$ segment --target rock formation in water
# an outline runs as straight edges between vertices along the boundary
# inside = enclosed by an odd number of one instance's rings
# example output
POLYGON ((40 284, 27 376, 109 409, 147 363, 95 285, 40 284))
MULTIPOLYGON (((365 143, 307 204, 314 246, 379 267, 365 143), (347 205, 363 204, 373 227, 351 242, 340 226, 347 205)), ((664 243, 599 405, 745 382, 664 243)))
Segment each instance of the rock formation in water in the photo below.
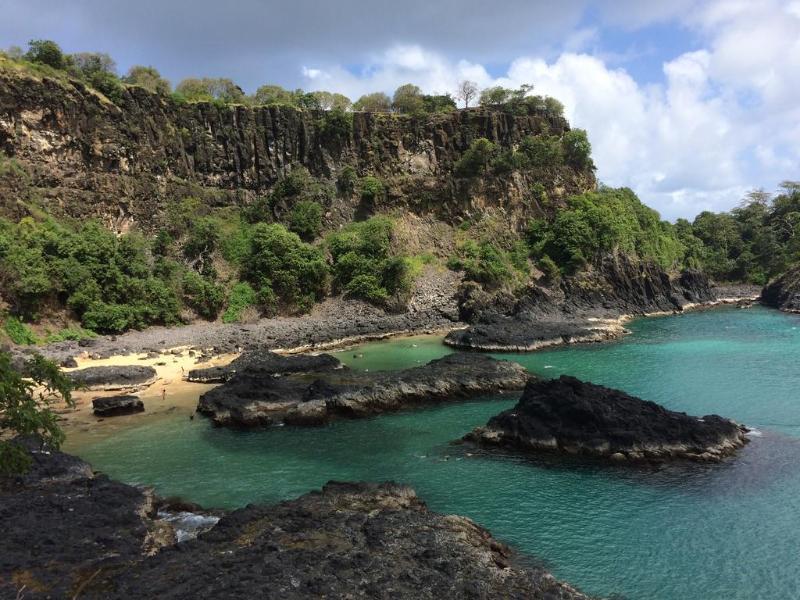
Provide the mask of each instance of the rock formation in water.
POLYGON ((224 383, 231 379, 237 372, 246 371, 251 375, 262 377, 276 377, 291 374, 321 372, 344 368, 339 360, 328 354, 311 355, 307 354, 283 356, 269 351, 263 351, 251 350, 238 357, 226 365, 190 370, 187 375, 187 381, 202 383, 224 383))
POLYGON ((517 567, 510 549, 468 518, 431 512, 409 487, 392 483, 376 484, 329 483, 322 490, 273 506, 251 506, 226 515, 212 530, 174 549, 169 549, 120 573, 99 576, 86 591, 87 598, 191 598, 196 597, 249 598, 257 591, 258 597, 279 599, 332 598, 517 598, 578 599, 587 597, 543 571, 517 567))
POLYGON ((108 390, 141 389, 146 387, 155 382, 157 373, 153 367, 140 365, 128 365, 124 366, 97 366, 84 368, 69 372, 68 376, 76 387, 91 390, 108 390))
POLYGON ((328 370, 276 378, 269 370, 262 372, 252 363, 234 374, 227 382, 201 396, 197 411, 210 417, 218 425, 255 427, 279 424, 304 425, 319 425, 336 418, 356 418, 405 409, 415 406, 522 388, 528 379, 527 371, 516 363, 496 360, 484 355, 457 353, 432 361, 426 365, 405 370, 373 373, 328 370))
POLYGON ((142 400, 136 396, 132 395, 119 395, 117 396, 92 398, 92 403, 93 411, 96 416, 102 417, 117 416, 137 413, 145 410, 142 400))
POLYGON ((687 305, 712 301, 715 295, 706 276, 696 271, 687 270, 672 278, 657 265, 622 255, 613 255, 605 258, 598 267, 564 279, 556 290, 533 285, 516 297, 488 294, 476 286, 465 286, 460 301, 462 319, 471 324, 467 328, 450 332, 444 342, 455 347, 496 351, 528 351, 555 344, 604 341, 621 335, 625 331, 616 320, 621 316, 680 311, 687 305))
POLYGON ((655 403, 639 399, 620 391, 562 376, 556 380, 530 381, 516 406, 491 418, 485 427, 478 427, 464 438, 483 445, 509 447, 525 452, 541 452, 588 456, 621 461, 657 461, 680 459, 715 461, 733 453, 748 441, 745 427, 716 415, 696 417, 669 410, 655 403))
POLYGON ((59 452, 43 452, 31 445, 34 468, 24 476, 0 478, 0 520, 4 526, 0 541, 0 598, 245 598, 254 597, 287 599, 316 597, 479 598, 511 598, 586 599, 581 593, 542 570, 520 567, 512 551, 468 518, 431 512, 409 487, 395 484, 331 483, 318 492, 272 506, 250 506, 227 514, 213 528, 185 541, 174 528, 174 517, 157 518, 160 501, 147 491, 95 475, 84 461, 59 452))
POLYGON ((761 296, 761 300, 765 305, 785 311, 790 312, 800 312, 800 265, 788 271, 783 275, 772 281, 763 288, 761 296))

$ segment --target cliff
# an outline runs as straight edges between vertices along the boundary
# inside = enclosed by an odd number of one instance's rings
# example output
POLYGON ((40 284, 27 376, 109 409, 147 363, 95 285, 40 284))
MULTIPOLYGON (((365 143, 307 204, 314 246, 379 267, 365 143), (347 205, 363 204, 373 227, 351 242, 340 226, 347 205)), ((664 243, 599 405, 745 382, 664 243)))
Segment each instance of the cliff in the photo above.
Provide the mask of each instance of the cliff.
POLYGON ((800 266, 796 266, 781 276, 770 282, 763 289, 761 295, 761 301, 768 306, 789 312, 800 312, 800 266))
MULTIPOLYGON (((416 118, 390 114, 355 113, 337 121, 329 112, 299 111, 290 107, 251 107, 205 103, 184 103, 134 87, 127 87, 118 105, 76 80, 38 75, 6 61, 0 65, 0 149, 13 168, 0 169, 0 208, 5 215, 17 218, 38 207, 52 214, 82 218, 97 217, 119 232, 136 223, 146 229, 153 226, 155 217, 171 202, 190 195, 216 206, 245 205, 267 192, 294 167, 303 167, 320 180, 333 184, 347 165, 361 176, 379 176, 388 191, 375 210, 398 208, 457 222, 489 207, 503 211, 512 225, 523 225, 531 215, 541 214, 542 206, 528 191, 533 183, 541 183, 552 207, 568 195, 594 188, 594 174, 563 166, 462 179, 454 175, 453 166, 474 139, 487 138, 503 149, 514 148, 524 137, 544 133, 561 134, 570 128, 565 119, 542 111, 521 115, 483 109, 470 109, 416 118)), ((331 223, 349 221, 359 208, 360 197, 340 191, 326 208, 331 223)))

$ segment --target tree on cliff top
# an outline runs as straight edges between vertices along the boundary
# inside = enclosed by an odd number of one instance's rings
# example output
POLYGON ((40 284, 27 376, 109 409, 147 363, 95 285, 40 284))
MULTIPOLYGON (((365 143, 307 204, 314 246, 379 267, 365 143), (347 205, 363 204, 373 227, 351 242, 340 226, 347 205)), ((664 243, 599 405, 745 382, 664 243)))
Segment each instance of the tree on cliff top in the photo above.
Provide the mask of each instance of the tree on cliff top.
POLYGON ((392 104, 390 99, 385 93, 379 92, 367 94, 360 97, 353 105, 353 110, 367 112, 390 112, 392 104))
POLYGON ((63 53, 60 47, 56 42, 49 40, 30 40, 28 52, 23 56, 27 61, 44 64, 56 69, 64 69, 68 64, 67 58, 63 53))
POLYGON ((0 352, 0 475, 5 475, 22 473, 29 467, 31 459, 25 449, 7 439, 15 435, 38 436, 49 449, 58 449, 64 439, 64 434, 58 425, 58 417, 49 406, 60 398, 71 407, 75 405, 71 395, 72 386, 68 377, 61 372, 56 364, 38 355, 25 364, 24 370, 26 377, 12 365, 11 356, 8 352, 0 352))
POLYGON ((175 91, 189 101, 218 101, 226 103, 237 103, 241 102, 245 99, 245 95, 242 89, 231 80, 226 78, 187 78, 180 82, 175 91))
POLYGON ((138 65, 131 67, 127 75, 123 80, 125 83, 142 87, 152 92, 165 95, 171 93, 171 86, 170 82, 161 76, 158 70, 151 66, 145 66, 138 65))
POLYGON ((467 80, 462 80, 458 85, 456 93, 456 99, 464 102, 465 108, 469 108, 469 103, 478 95, 478 86, 475 82, 467 80))

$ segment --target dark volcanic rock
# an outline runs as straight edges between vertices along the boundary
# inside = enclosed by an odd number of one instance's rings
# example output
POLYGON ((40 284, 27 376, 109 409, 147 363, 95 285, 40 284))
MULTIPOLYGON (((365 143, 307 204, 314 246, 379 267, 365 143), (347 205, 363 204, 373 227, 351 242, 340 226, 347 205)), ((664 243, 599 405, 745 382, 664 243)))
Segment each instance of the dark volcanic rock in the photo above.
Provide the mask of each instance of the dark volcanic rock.
POLYGON ((130 395, 121 395, 109 397, 97 397, 92 400, 93 411, 95 415, 105 417, 131 414, 144 411, 144 405, 141 399, 136 396, 130 395))
POLYGON ((557 380, 529 382, 518 404, 490 419, 486 426, 474 430, 465 439, 483 444, 508 446, 528 451, 543 451, 611 458, 615 460, 662 460, 680 458, 699 460, 718 460, 746 444, 745 428, 729 420, 716 415, 696 417, 668 410, 658 404, 637 398, 620 391, 580 381, 571 377, 563 376, 557 380))
POLYGON ((459 298, 462 318, 472 324, 468 328, 450 332, 444 341, 450 346, 495 351, 529 351, 556 344, 605 341, 622 335, 625 331, 617 319, 621 316, 680 311, 687 305, 713 301, 715 295, 706 276, 697 271, 688 270, 673 279, 657 265, 632 259, 624 255, 609 255, 593 268, 573 276, 564 278, 557 289, 549 289, 534 285, 528 287, 516 301, 503 293, 492 296, 466 286, 459 298))
POLYGON ((780 277, 770 282, 762 291, 761 300, 765 305, 789 312, 800 312, 800 265, 788 271, 780 277))
POLYGON ((24 477, 0 477, 0 520, 2 527, 0 538, 0 598, 71 598, 85 581, 100 569, 141 557, 159 536, 160 527, 147 517, 152 499, 145 491, 93 474, 88 464, 75 457, 58 452, 44 452, 29 444, 32 450, 33 466, 24 477))
POLYGON ((467 518, 430 512, 411 488, 392 483, 376 484, 329 483, 322 490, 273 506, 250 506, 227 515, 211 531, 121 572, 104 573, 89 585, 84 596, 92 598, 251 598, 300 599, 311 598, 404 598, 427 599, 456 598, 521 598, 578 599, 587 597, 545 572, 518 567, 509 548, 491 537, 490 533, 467 518))
POLYGON ((265 377, 274 376, 280 376, 292 373, 302 373, 319 372, 338 369, 344 367, 339 360, 329 354, 311 355, 295 355, 283 356, 273 352, 252 350, 246 352, 227 365, 214 367, 190 370, 187 376, 188 381, 203 383, 220 383, 228 381, 236 372, 245 370, 249 373, 265 377))
POLYGON ((276 378, 268 371, 264 373, 246 368, 237 372, 228 382, 204 394, 200 399, 198 411, 211 417, 216 424, 250 427, 284 423, 296 425, 317 425, 338 417, 352 418, 394 411, 417 405, 462 398, 511 389, 521 389, 529 377, 524 368, 515 363, 495 360, 485 355, 457 353, 432 361, 426 365, 401 371, 369 373, 357 373, 349 371, 326 371, 310 374, 292 375, 276 378))
POLYGON ((68 375, 75 385, 90 390, 104 390, 137 389, 146 387, 154 382, 156 377, 156 372, 154 367, 138 365, 128 366, 101 366, 89 367, 70 372, 68 375))

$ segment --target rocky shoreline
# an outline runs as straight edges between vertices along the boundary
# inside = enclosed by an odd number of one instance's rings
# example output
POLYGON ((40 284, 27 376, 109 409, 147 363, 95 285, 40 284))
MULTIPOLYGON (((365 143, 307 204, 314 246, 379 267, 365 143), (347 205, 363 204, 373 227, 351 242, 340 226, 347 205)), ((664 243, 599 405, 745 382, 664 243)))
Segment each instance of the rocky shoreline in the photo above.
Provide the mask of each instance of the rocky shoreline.
POLYGON ((456 400, 510 390, 522 390, 529 377, 528 371, 516 363, 496 360, 486 355, 455 353, 421 366, 400 371, 368 373, 333 368, 333 357, 282 357, 282 362, 268 355, 263 364, 258 356, 248 357, 226 382, 201 395, 197 411, 211 418, 216 425, 240 427, 260 427, 284 424, 300 426, 317 426, 341 418, 360 418, 437 402, 456 400), (278 362, 283 366, 283 372, 278 369, 278 362))
MULTIPOLYGON (((522 567, 513 551, 467 517, 430 512, 411 488, 393 483, 329 483, 322 489, 273 506, 251 506, 205 520, 199 535, 180 536, 175 526, 184 512, 165 513, 171 506, 147 490, 126 485, 94 473, 88 464, 68 454, 41 451, 31 446, 34 468, 23 477, 0 478, 0 516, 5 528, 0 540, 0 596, 12 598, 78 597, 83 598, 246 598, 257 590, 259 597, 289 599, 314 597, 515 598, 544 598, 556 600, 584 600, 588 597, 542 570, 522 567)), ((171 504, 176 511, 198 507, 171 504)))
POLYGON ((529 382, 516 406, 491 418, 486 426, 477 428, 465 436, 464 440, 486 446, 502 446, 524 452, 547 453, 608 459, 617 462, 663 461, 681 459, 700 461, 717 461, 734 453, 748 442, 746 427, 717 415, 695 417, 669 410, 655 403, 639 399, 620 391, 589 383, 567 376, 555 380, 529 382))
POLYGON ((764 288, 762 294, 762 300, 765 305, 787 312, 800 313, 800 267, 796 267, 783 275, 767 284, 764 288))

